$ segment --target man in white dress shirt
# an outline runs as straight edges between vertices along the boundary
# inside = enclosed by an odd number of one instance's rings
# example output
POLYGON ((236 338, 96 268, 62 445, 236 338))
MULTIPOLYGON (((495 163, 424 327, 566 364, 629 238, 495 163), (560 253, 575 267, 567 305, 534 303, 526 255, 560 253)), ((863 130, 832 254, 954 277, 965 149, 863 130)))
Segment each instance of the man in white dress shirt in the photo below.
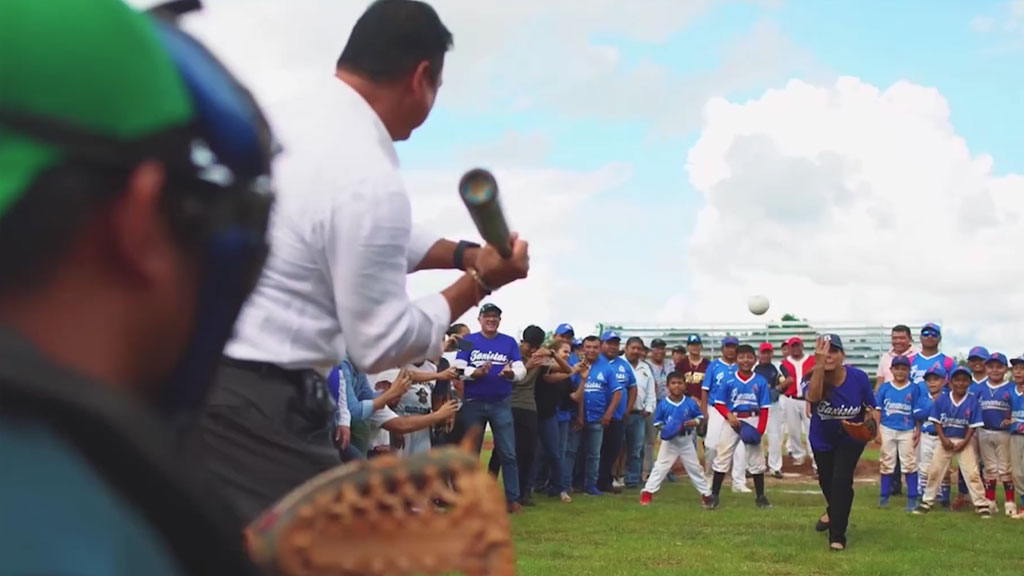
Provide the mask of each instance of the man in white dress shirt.
POLYGON ((317 90, 303 96, 272 122, 281 126, 280 138, 286 151, 279 162, 281 192, 270 224, 271 253, 256 288, 239 317, 233 338, 227 346, 217 382, 200 423, 197 448, 205 466, 245 518, 251 518, 308 478, 339 463, 337 450, 348 443, 351 415, 344 404, 348 395, 339 394, 340 425, 334 428, 332 404, 320 377, 347 356, 357 369, 371 374, 439 355, 448 325, 494 290, 528 274, 527 244, 513 235, 511 259, 502 259, 494 247, 441 240, 413 227, 409 198, 399 174, 394 141, 404 140, 426 120, 440 87, 445 54, 452 47, 452 36, 431 6, 412 0, 380 0, 371 5, 355 25, 333 76, 327 75, 317 90), (406 293, 406 274, 423 269, 460 269, 466 271, 446 290, 412 301, 406 293))

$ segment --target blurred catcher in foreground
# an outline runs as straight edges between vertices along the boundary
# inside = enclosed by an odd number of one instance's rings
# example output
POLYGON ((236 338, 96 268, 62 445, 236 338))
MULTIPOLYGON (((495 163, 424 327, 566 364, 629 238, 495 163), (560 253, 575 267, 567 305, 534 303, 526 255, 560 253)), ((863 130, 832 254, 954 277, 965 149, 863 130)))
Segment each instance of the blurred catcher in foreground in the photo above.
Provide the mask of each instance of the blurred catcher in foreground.
MULTIPOLYGON (((260 574, 244 545, 242 523, 220 495, 191 474, 200 468, 184 461, 181 440, 203 402, 225 340, 265 261, 267 220, 273 198, 270 185, 273 138, 257 104, 212 55, 175 25, 175 13, 198 7, 198 2, 179 1, 153 15, 137 13, 120 0, 3 0, 0 9, 0 161, 0 455, 0 574, 55 574, 147 576, 260 574)), ((440 570, 457 560, 472 573, 507 574, 512 559, 502 498, 466 454, 449 451, 406 462, 388 461, 329 472, 293 493, 266 515, 247 539, 259 563, 280 574, 372 573, 376 570, 431 572, 430 568, 400 561, 399 550, 419 550, 417 541, 403 542, 403 534, 431 533, 432 558, 440 570), (364 553, 372 549, 386 554, 384 565, 363 564, 364 553), (316 537, 343 535, 318 553, 316 537), (448 516, 434 513, 431 499, 448 505, 448 516), (415 508, 424 522, 404 521, 415 508), (495 562, 472 563, 476 553, 495 562), (455 522, 462 530, 444 531, 455 522), (382 540, 362 539, 369 532, 382 540)))

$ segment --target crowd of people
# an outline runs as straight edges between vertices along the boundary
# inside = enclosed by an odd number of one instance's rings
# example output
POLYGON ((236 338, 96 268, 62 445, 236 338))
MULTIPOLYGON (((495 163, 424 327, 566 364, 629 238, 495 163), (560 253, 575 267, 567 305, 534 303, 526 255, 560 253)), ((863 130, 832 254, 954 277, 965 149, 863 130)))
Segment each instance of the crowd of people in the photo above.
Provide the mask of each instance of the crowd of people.
MULTIPOLYGON (((1005 355, 973 347, 965 367, 940 351, 941 327, 930 323, 921 328, 918 346, 909 327, 898 324, 891 332, 892 348, 881 357, 874 382, 851 366, 843 368, 863 381, 861 396, 846 412, 828 413, 838 404, 835 386, 814 403, 807 401, 814 370, 842 340, 833 334, 817 353, 808 354, 799 336, 780 343, 780 358, 772 342, 742 343, 730 335, 722 340, 718 357, 708 358, 699 333, 670 349, 663 339, 624 338, 616 331, 578 338, 571 324, 558 324, 549 340, 541 327, 527 326, 518 342, 500 332, 501 310, 495 304, 481 306, 477 333, 462 323, 451 326, 442 357, 369 376, 358 374, 347 361, 338 369, 357 384, 348 388, 349 405, 374 402, 388 406, 367 414, 365 431, 354 433, 342 456, 348 460, 394 451, 410 454, 459 440, 469 426, 489 424, 495 441, 488 468, 502 474, 509 512, 518 513, 540 493, 571 503, 574 492, 594 497, 638 489, 640 504, 649 505, 665 480, 676 481, 673 472, 680 463, 708 509, 720 506, 719 492, 729 475, 733 493, 754 493, 757 507, 771 507, 764 488, 764 475, 783 479, 784 452, 796 468, 809 458, 816 477, 833 491, 836 463, 827 458, 828 473, 818 474, 830 443, 811 423, 857 418, 878 430, 873 439, 880 451, 881 506, 888 506, 891 498, 905 492, 908 510, 923 514, 936 504, 957 509, 971 504, 983 518, 994 513, 996 482, 1003 482, 1007 515, 1023 519, 1015 504, 1015 493, 1024 493, 1024 358, 1008 361, 1005 355), (951 502, 950 460, 959 463, 959 495, 951 502), (1013 381, 1004 378, 1012 362, 1013 381)), ((844 482, 851 485, 862 445, 855 455, 841 458, 844 482)), ((817 524, 823 532, 831 524, 827 513, 817 524)))

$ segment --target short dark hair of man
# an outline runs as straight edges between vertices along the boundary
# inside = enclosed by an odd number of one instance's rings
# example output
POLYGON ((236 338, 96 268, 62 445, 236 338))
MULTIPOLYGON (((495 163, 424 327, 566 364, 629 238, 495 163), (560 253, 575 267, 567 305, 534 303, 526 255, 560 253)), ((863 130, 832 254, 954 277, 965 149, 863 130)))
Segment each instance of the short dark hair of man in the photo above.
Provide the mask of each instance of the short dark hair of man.
POLYGON ((746 344, 742 344, 737 347, 736 352, 738 356, 742 354, 750 354, 756 356, 756 353, 752 345, 746 344))
POLYGON ((900 324, 893 327, 890 333, 905 333, 908 337, 912 336, 911 330, 908 326, 900 324))
POLYGON ((599 337, 595 335, 591 335, 589 336, 588 336, 583 339, 583 343, 593 342, 594 341, 600 341, 599 337))
POLYGON ((529 325, 524 331, 522 337, 522 341, 538 349, 543 343, 546 337, 545 331, 536 325, 529 325))
POLYGON ((417 0, 378 0, 370 5, 354 26, 347 43, 337 62, 337 69, 350 71, 373 82, 387 83, 399 81, 413 73, 423 61, 429 62, 430 79, 436 84, 442 72, 445 54, 453 47, 453 36, 430 5, 417 0))

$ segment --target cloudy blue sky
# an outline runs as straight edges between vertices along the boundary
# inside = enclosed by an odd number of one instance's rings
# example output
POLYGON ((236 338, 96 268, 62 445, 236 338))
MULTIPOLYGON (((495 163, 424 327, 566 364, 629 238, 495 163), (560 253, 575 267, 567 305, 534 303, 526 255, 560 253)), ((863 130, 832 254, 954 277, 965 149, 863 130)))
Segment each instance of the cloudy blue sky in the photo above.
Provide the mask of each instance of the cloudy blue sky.
MULTIPOLYGON (((432 3, 455 34, 455 48, 446 65, 444 86, 431 119, 398 149, 419 224, 455 238, 474 235, 454 193, 460 172, 479 164, 497 171, 511 223, 531 241, 535 266, 528 281, 495 294, 511 326, 569 320, 587 327, 601 321, 656 323, 751 321, 744 304, 749 293, 765 293, 772 299, 771 317, 789 311, 820 321, 914 322, 933 319, 945 322, 951 347, 978 342, 1014 350, 1024 349, 1024 336, 1015 328, 1024 310, 1024 271, 1010 262, 1024 236, 1019 196, 1024 190, 1024 79, 1017 70, 1024 51, 1024 1, 635 0, 629 3, 607 0, 439 0, 432 3)), ((365 1, 206 0, 207 12, 188 21, 255 90, 276 123, 287 123, 289 100, 330 69, 365 1)), ((430 272, 409 278, 412 293, 440 289, 453 277, 430 272)))

